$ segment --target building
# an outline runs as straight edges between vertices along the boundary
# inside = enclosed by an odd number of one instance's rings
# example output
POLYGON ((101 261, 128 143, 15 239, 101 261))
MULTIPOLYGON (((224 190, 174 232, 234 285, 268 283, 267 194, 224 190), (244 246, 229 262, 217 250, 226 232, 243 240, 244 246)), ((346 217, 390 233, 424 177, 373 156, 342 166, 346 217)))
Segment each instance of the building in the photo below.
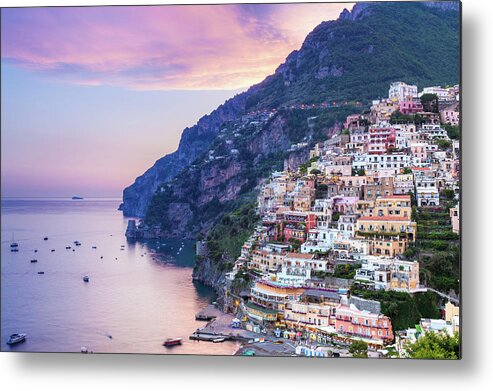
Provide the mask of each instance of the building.
POLYGON ((368 133, 368 153, 373 154, 383 154, 392 149, 396 148, 396 130, 392 127, 370 126, 368 133))
POLYGON ((396 174, 394 177, 394 195, 406 195, 410 193, 410 192, 414 192, 414 177, 412 173, 410 174, 396 174))
POLYGON ((287 327, 297 330, 314 330, 318 327, 328 327, 334 324, 335 320, 335 313, 336 309, 340 304, 341 299, 338 293, 325 290, 307 289, 302 296, 301 300, 297 301, 288 301, 285 307, 284 314, 284 319, 287 327))
POLYGON ((421 100, 417 99, 408 98, 404 100, 399 102, 399 111, 404 114, 407 115, 413 115, 418 113, 423 112, 423 106, 420 101, 421 100))
POLYGON ((288 247, 287 245, 268 244, 260 248, 253 250, 251 254, 251 259, 249 263, 249 267, 265 272, 276 272, 281 266, 288 247))
POLYGON ((450 99, 450 93, 449 89, 443 87, 437 86, 432 86, 430 87, 424 87, 422 92, 419 93, 419 97, 420 97, 425 94, 432 94, 437 95, 438 100, 441 101, 446 101, 450 99))
POLYGON ((394 258, 368 256, 363 259, 361 268, 356 270, 356 274, 354 279, 365 282, 377 289, 403 291, 410 292, 414 292, 420 289, 419 282, 419 263, 416 261, 405 261, 394 258))
POLYGON ((440 110, 440 118, 442 123, 458 126, 460 122, 460 104, 459 102, 455 102, 453 103, 448 105, 444 107, 440 110))
POLYGON ((411 221, 411 217, 397 216, 363 216, 357 219, 356 238, 367 240, 370 244, 370 255, 383 255, 393 257, 404 252, 410 243, 415 241, 416 235, 416 223, 411 221))
POLYGON ((413 98, 418 96, 418 89, 416 85, 409 85, 401 81, 391 83, 389 90, 389 99, 395 99, 399 102, 403 101, 409 98, 413 98))
POLYGON ((275 322, 283 317, 285 305, 288 300, 300 300, 304 290, 303 288, 288 286, 271 281, 261 280, 257 280, 251 290, 251 299, 246 305, 246 312, 249 317, 260 322, 275 322))
POLYGON ((319 258, 315 257, 315 255, 308 253, 288 253, 285 257, 281 268, 281 272, 277 273, 277 281, 284 284, 296 286, 297 285, 303 285, 306 280, 311 278, 312 271, 323 272, 327 271, 327 259, 319 258))
POLYGON ((411 201, 410 195, 388 195, 390 196, 378 197, 377 196, 376 200, 363 210, 361 210, 361 215, 366 216, 400 216, 410 218, 412 210, 411 201))
POLYGON ((338 333, 354 337, 360 337, 372 340, 380 340, 390 344, 394 338, 391 321, 387 316, 370 312, 365 310, 361 311, 353 304, 348 305, 350 306, 344 306, 342 305, 336 309, 335 328, 338 333))
POLYGON ((459 234, 460 232, 460 207, 458 204, 455 208, 450 208, 450 214, 452 225, 452 229, 454 233, 459 234))
POLYGON ((418 207, 425 206, 438 206, 440 202, 439 199, 439 191, 437 186, 437 182, 434 171, 432 171, 430 167, 413 167, 412 170, 414 175, 415 181, 415 194, 418 207))
POLYGON ((316 223, 316 215, 313 213, 294 211, 283 211, 283 220, 281 226, 282 235, 285 241, 289 241, 289 239, 296 239, 302 242, 306 240, 307 232, 311 229, 315 227, 316 223))

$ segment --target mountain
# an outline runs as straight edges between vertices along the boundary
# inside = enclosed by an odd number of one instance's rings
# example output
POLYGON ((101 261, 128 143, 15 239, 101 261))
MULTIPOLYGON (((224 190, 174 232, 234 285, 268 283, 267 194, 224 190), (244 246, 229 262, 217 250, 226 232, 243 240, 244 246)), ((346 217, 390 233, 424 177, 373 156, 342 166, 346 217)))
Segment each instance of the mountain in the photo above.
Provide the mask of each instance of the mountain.
POLYGON ((456 84, 459 80, 459 35, 460 23, 458 2, 384 2, 380 3, 357 3, 351 11, 344 10, 336 21, 322 22, 308 35, 300 49, 292 52, 273 74, 247 91, 234 97, 203 118, 193 127, 185 129, 177 151, 160 159, 130 186, 124 190, 122 209, 125 215, 143 217, 147 226, 153 228, 153 235, 193 237, 199 232, 206 233, 225 212, 233 209, 252 195, 255 188, 272 170, 282 168, 284 163, 305 158, 309 147, 340 129, 340 123, 348 113, 360 111, 371 99, 386 96, 391 81, 402 80, 419 86, 456 84), (305 142, 307 147, 291 148, 292 144, 305 142))

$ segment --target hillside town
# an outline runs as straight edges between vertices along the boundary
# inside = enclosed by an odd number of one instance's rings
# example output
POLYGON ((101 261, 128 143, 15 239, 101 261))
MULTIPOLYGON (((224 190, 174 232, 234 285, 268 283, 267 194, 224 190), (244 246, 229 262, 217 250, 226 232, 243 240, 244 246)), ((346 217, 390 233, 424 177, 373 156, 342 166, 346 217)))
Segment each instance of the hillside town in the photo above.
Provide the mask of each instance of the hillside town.
POLYGON ((342 131, 311 149, 308 161, 295 169, 287 167, 281 172, 274 172, 262 186, 258 198, 259 221, 254 232, 244 244, 231 272, 227 274, 228 282, 225 289, 226 310, 236 315, 245 329, 283 339, 296 341, 296 355, 330 357, 334 346, 350 346, 356 342, 363 342, 370 352, 397 357, 408 357, 407 346, 415 342, 428 332, 452 335, 459 330, 459 292, 452 289, 445 290, 436 281, 442 280, 426 271, 436 245, 444 247, 459 240, 460 146, 458 133, 460 96, 459 87, 426 87, 419 91, 417 86, 398 81, 390 85, 388 98, 373 101, 371 107, 362 113, 349 115, 343 125, 342 131), (433 291, 438 299, 435 318, 424 317, 403 327, 391 314, 389 305, 379 300, 378 292, 413 296, 433 291), (234 288, 241 279, 248 282, 248 288, 235 293, 234 288))

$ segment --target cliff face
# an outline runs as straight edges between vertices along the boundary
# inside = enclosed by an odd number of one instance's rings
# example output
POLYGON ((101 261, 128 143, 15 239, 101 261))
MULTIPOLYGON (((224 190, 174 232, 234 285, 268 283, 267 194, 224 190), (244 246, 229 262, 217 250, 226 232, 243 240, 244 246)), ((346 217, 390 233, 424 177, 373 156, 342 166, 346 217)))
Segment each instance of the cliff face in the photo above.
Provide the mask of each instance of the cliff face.
POLYGON ((238 120, 229 122, 220 129, 217 139, 210 145, 209 149, 168 183, 160 186, 150 203, 145 221, 149 227, 159 225, 161 229, 160 237, 182 237, 193 238, 200 232, 206 234, 218 218, 234 207, 242 196, 250 192, 275 169, 281 169, 284 158, 297 153, 297 148, 292 148, 293 139, 298 137, 297 133, 303 131, 297 127, 298 122, 306 125, 308 113, 300 112, 300 110, 288 110, 279 112, 261 113, 246 115, 238 120))
POLYGON ((177 151, 174 152, 160 159, 149 169, 144 174, 137 178, 132 185, 124 189, 123 194, 123 204, 121 208, 125 216, 136 217, 144 217, 151 198, 156 191, 159 185, 168 182, 173 178, 182 170, 189 165, 201 154, 207 149, 216 136, 221 125, 225 122, 233 119, 244 112, 245 106, 246 94, 242 93, 232 98, 220 106, 209 115, 202 117, 197 124, 184 130, 177 151))

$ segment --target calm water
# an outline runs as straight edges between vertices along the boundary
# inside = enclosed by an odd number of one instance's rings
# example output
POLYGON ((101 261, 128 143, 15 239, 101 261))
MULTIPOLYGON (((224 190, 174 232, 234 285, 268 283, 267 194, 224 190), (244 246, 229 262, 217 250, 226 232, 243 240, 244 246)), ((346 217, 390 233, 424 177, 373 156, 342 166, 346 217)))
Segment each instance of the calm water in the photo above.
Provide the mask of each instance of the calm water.
POLYGON ((192 281, 191 275, 195 259, 193 242, 175 241, 139 243, 128 243, 124 235, 127 222, 117 210, 119 200, 92 199, 86 200, 48 199, 25 200, 5 198, 2 202, 1 263, 1 350, 68 352, 79 352, 82 345, 95 352, 205 354, 232 354, 236 349, 236 344, 229 342, 218 344, 188 340, 189 335, 204 323, 195 321, 195 313, 213 300, 213 291, 192 281), (5 342, 10 334, 23 332, 29 336, 25 342, 10 348, 5 342), (165 349, 161 342, 168 337, 183 337, 183 345, 165 349), (11 234, 19 245, 19 253, 10 252, 11 234), (82 278, 85 274, 90 277, 90 283, 84 283, 82 278), (81 246, 74 246, 76 240, 82 242, 81 246), (38 275, 37 271, 44 271, 45 275, 38 275), (29 263, 34 257, 38 263, 29 263))

